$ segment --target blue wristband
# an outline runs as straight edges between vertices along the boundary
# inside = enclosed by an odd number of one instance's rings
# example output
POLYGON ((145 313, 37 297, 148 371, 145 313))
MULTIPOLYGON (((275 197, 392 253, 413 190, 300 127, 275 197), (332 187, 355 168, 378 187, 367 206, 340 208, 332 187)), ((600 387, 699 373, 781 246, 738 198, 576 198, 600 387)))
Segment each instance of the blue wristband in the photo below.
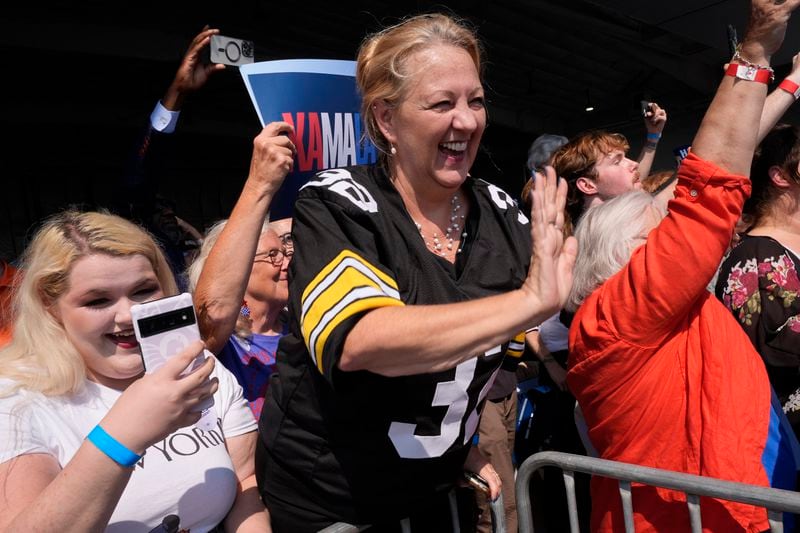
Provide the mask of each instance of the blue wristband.
POLYGON ((86 438, 91 442, 101 451, 117 463, 125 467, 132 467, 140 460, 142 456, 136 454, 115 439, 110 435, 98 424, 93 429, 86 438))
POLYGON ((655 141, 657 142, 661 138, 661 134, 659 133, 654 133, 648 132, 646 136, 648 140, 655 141))

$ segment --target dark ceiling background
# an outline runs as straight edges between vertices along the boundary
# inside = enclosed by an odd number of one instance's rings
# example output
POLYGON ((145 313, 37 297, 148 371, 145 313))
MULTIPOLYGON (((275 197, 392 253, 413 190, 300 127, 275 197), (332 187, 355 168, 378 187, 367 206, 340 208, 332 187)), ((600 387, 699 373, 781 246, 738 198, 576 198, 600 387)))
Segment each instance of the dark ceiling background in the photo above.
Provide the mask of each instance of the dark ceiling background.
MULTIPOLYGON (((748 6, 746 0, 603 1, 491 0, 438 3, 420 1, 284 2, 257 1, 201 2, 107 2, 102 1, 6 3, 0 16, 3 100, 3 195, 0 201, 0 256, 15 257, 21 250, 30 227, 43 217, 72 203, 92 207, 110 205, 112 189, 153 106, 167 88, 190 39, 206 24, 220 28, 223 34, 255 41, 257 61, 298 58, 352 59, 363 36, 412 13, 446 11, 472 21, 487 51, 486 77, 490 122, 474 172, 516 194, 522 188, 527 147, 542 132, 570 135, 593 127, 625 132, 637 154, 644 132, 638 112, 640 99, 655 100, 667 108, 670 117, 655 167, 668 168, 673 165, 672 148, 689 142, 720 77, 722 64, 728 58, 727 25, 731 23, 742 37, 748 6), (596 108, 591 114, 584 111, 588 101, 596 108)), ((192 96, 184 107, 161 192, 177 201, 179 214, 200 228, 227 214, 247 173, 252 139, 261 128, 238 72, 231 69, 214 76, 202 91, 192 96)), ((793 52, 800 49, 800 38, 792 25, 784 50, 773 61, 779 76, 787 70, 793 52)))

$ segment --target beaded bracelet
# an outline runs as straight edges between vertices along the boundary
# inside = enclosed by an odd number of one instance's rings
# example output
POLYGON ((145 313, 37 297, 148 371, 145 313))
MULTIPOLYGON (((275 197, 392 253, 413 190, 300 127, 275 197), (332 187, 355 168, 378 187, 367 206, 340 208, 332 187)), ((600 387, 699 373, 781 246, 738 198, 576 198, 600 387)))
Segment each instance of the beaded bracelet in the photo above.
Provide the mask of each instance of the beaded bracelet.
POLYGON ((86 438, 96 446, 101 451, 117 463, 125 467, 132 467, 140 460, 142 456, 136 454, 115 439, 110 435, 98 424, 92 430, 86 438))

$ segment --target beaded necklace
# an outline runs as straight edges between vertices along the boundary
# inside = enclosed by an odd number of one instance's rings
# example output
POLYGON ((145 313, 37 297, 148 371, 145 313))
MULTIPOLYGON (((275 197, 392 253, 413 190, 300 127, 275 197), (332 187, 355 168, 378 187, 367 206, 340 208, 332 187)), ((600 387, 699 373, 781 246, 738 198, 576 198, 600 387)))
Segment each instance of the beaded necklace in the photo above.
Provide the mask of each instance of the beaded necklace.
POLYGON ((458 199, 458 195, 455 193, 451 200, 451 210, 450 221, 448 225, 444 236, 440 236, 434 231, 432 235, 432 241, 427 240, 420 223, 414 221, 415 225, 428 249, 434 253, 442 257, 446 257, 451 254, 456 254, 462 252, 464 239, 467 237, 466 231, 462 231, 465 227, 465 216, 459 213, 462 207, 458 199), (453 252, 455 238, 460 234, 461 240, 461 245, 453 252))

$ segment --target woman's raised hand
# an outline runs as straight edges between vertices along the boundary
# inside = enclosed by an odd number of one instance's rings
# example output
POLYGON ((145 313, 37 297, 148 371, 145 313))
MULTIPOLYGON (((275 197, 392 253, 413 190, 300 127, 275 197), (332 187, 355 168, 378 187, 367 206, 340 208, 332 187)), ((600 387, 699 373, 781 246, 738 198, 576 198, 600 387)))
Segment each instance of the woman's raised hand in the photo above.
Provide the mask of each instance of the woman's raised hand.
POLYGON ((294 133, 294 128, 286 122, 273 122, 266 125, 254 140, 253 152, 248 179, 247 186, 256 185, 266 193, 273 196, 280 187, 286 175, 292 170, 296 151, 295 146, 290 138, 294 133))
POLYGON ((545 170, 545 175, 536 174, 532 193, 531 226, 532 252, 531 263, 527 278, 523 286, 538 307, 536 314, 544 313, 550 316, 564 306, 572 286, 573 276, 573 269, 577 255, 577 242, 574 237, 564 238, 563 230, 565 219, 565 209, 567 194, 567 182, 556 177, 554 169, 548 166, 545 170))

